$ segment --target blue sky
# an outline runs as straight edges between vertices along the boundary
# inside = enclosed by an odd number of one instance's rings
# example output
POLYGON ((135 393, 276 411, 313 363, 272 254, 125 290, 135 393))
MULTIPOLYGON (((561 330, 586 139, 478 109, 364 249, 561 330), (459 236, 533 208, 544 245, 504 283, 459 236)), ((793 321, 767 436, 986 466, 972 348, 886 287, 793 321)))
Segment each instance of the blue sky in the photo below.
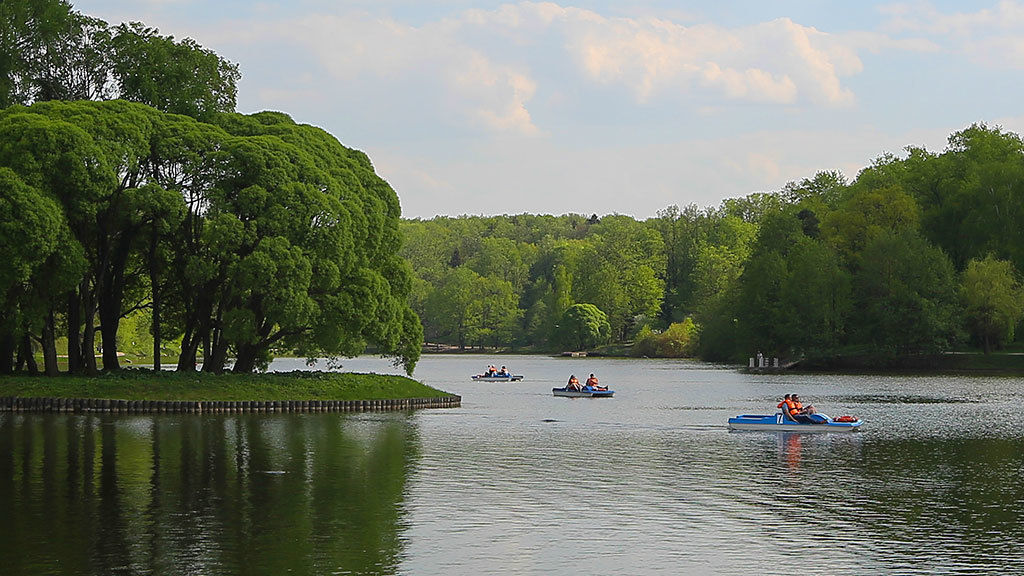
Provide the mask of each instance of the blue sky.
POLYGON ((271 0, 260 2, 201 0, 86 0, 73 2, 77 10, 112 22, 141 21, 175 37, 190 37, 240 66, 238 110, 246 113, 270 109, 328 130, 346 145, 365 151, 400 196, 404 216, 428 218, 434 215, 540 213, 628 214, 643 219, 670 205, 716 206, 725 198, 773 190, 822 170, 839 170, 851 178, 880 155, 914 145, 941 152, 949 135, 978 121, 1024 133, 1024 0, 975 2, 663 1, 496 2, 377 0, 271 0))

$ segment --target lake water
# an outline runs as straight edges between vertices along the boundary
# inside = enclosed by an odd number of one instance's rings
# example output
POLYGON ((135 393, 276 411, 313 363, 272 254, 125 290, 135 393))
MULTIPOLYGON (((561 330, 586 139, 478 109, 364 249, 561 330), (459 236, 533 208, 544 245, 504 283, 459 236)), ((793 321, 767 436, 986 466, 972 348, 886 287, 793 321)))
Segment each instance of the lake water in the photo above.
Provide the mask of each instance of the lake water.
MULTIPOLYGON (((756 375, 687 361, 464 356, 425 356, 414 376, 431 385, 463 396, 462 408, 408 413, 230 415, 0 415, 0 573, 8 575, 77 574, 311 574, 495 575, 544 574, 1010 574, 1024 571, 1024 378, 915 376, 756 375), (850 413, 867 421, 861 433, 808 435, 728 431, 725 420, 739 413, 772 413, 781 396, 794 391, 833 417, 850 413), (583 379, 592 371, 617 392, 613 399, 566 399, 550 395, 572 373, 583 379), (489 363, 504 364, 527 379, 510 385, 469 381, 489 363)), ((396 372, 385 360, 362 358, 345 361, 342 370, 396 372)), ((272 369, 304 369, 302 360, 278 360, 272 369)))

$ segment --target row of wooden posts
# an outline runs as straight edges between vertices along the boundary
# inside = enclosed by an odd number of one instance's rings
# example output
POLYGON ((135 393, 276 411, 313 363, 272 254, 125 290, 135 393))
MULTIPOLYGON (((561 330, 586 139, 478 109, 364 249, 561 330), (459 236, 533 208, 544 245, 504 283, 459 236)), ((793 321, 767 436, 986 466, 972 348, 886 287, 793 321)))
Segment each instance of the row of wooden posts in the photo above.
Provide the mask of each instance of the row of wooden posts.
POLYGON ((454 395, 433 398, 340 401, 326 400, 282 401, 163 401, 33 397, 0 397, 0 411, 27 412, 100 412, 127 413, 234 413, 313 412, 357 412, 398 411, 425 408, 452 408, 461 406, 461 396, 454 395))

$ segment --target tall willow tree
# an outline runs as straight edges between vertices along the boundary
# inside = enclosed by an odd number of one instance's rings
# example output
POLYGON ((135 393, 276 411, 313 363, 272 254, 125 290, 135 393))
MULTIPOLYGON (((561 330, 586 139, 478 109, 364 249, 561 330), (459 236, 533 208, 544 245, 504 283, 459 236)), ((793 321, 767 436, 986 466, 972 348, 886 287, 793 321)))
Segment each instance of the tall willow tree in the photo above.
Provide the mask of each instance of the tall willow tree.
MULTIPOLYGON (((0 111, 0 167, 10 168, 3 195, 23 199, 35 191, 60 208, 56 234, 40 223, 38 235, 74 245, 60 254, 82 254, 87 264, 76 278, 39 284, 65 292, 65 297, 30 298, 22 278, 6 290, 18 300, 7 308, 22 310, 19 323, 5 322, 8 360, 11 345, 51 327, 59 307, 67 323, 71 369, 95 372, 96 331, 102 332, 103 369, 118 368, 117 337, 121 317, 140 307, 152 308, 156 353, 162 328, 184 335, 179 369, 193 370, 202 347, 204 371, 222 371, 232 357, 236 372, 265 366, 276 349, 308 355, 355 355, 370 345, 413 370, 422 342, 422 327, 406 302, 411 286, 408 266, 398 257, 400 213, 396 193, 375 174, 365 154, 346 148, 323 130, 296 124, 282 114, 222 115, 216 127, 139 104, 116 102, 44 102, 0 111)), ((18 265, 18 279, 32 274, 39 263, 18 265)), ((11 251, 16 233, 4 234, 4 253, 11 251)), ((16 225, 14 201, 4 217, 16 225)))
POLYGON ((202 201, 190 206, 191 220, 201 219, 201 228, 181 262, 185 308, 185 336, 179 370, 195 366, 196 352, 204 347, 204 371, 220 371, 232 355, 235 371, 250 371, 267 363, 273 349, 288 349, 304 355, 355 355, 369 344, 413 371, 422 343, 422 327, 406 301, 411 288, 409 267, 398 255, 400 210, 397 196, 387 183, 377 176, 365 154, 343 147, 333 136, 318 128, 297 124, 281 113, 262 113, 251 116, 221 115, 215 121, 227 133, 222 143, 224 162, 202 201))

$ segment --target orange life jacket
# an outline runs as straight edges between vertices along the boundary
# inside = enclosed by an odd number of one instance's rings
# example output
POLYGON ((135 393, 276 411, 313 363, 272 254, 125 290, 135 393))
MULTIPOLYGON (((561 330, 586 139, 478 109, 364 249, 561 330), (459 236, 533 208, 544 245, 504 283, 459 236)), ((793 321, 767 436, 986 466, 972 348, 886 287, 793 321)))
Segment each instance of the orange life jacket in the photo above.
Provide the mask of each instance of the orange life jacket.
POLYGON ((794 405, 794 409, 797 413, 798 412, 802 411, 803 409, 802 403, 798 401, 794 401, 793 403, 794 405))
POLYGON ((785 413, 791 417, 797 413, 796 404, 791 400, 787 399, 782 402, 785 404, 785 413))
POLYGON ((588 386, 597 387, 598 385, 598 380, 596 377, 592 377, 587 379, 586 384, 588 386))

